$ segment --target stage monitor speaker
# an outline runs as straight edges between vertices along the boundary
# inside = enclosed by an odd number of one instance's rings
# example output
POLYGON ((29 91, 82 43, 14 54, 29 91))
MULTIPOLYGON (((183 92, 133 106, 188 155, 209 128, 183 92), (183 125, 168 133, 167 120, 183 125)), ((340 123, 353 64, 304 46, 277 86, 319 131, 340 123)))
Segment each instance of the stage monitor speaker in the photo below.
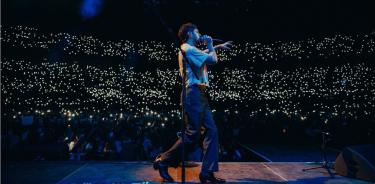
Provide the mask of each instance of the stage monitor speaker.
POLYGON ((359 145, 357 146, 352 146, 344 148, 336 159, 334 166, 336 173, 342 176, 365 180, 370 181, 375 181, 375 145, 359 145))

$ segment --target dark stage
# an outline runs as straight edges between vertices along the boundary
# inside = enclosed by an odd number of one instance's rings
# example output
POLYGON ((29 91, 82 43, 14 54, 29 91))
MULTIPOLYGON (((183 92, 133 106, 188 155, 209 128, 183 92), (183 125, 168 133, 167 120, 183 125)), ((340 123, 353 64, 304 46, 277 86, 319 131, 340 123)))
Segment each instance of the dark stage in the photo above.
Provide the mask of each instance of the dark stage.
MULTIPOLYGON (((59 161, 28 161, 26 162, 10 162, 6 165, 5 182, 2 178, 2 183, 87 183, 158 183, 162 181, 157 172, 153 170, 151 163, 147 162, 81 162, 59 161)), ((302 169, 312 167, 317 165, 316 163, 302 162, 224 162, 220 164, 220 171, 216 174, 221 177, 226 178, 228 183, 274 183, 307 184, 331 183, 354 184, 361 184, 370 183, 364 181, 342 177, 336 174, 332 179, 325 169, 320 169, 303 172, 302 169)), ((186 182, 191 183, 198 183, 197 175, 199 174, 199 166, 197 167, 189 167, 186 171, 186 182)), ((181 172, 180 167, 176 169, 170 167, 169 172, 176 181, 180 181, 181 172)))

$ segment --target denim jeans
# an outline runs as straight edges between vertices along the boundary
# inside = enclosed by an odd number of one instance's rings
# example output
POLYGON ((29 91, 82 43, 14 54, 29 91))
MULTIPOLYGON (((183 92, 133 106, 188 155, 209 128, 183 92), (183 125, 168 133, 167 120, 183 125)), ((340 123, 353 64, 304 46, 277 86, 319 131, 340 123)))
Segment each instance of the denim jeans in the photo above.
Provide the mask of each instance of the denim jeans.
MULTIPOLYGON (((201 172, 214 172, 218 171, 218 135, 217 128, 214 121, 211 110, 209 106, 208 97, 207 93, 204 90, 197 86, 188 86, 181 94, 181 100, 183 107, 184 112, 185 134, 185 155, 196 149, 200 145, 201 135, 201 129, 202 125, 205 129, 203 136, 203 152, 202 165, 201 172)), ((180 137, 171 148, 165 152, 160 155, 163 162, 167 163, 171 166, 176 166, 180 162, 181 158, 182 139, 180 137)))

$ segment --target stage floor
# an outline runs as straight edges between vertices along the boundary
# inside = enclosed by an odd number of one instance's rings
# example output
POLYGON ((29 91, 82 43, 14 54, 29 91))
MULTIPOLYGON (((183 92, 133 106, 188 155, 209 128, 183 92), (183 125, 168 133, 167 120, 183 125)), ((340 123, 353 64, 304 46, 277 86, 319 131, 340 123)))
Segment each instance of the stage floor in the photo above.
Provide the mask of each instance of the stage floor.
MULTIPOLYGON (((7 162, 2 171, 2 183, 70 183, 83 184, 106 183, 115 184, 124 183, 158 183, 162 182, 157 171, 153 170, 151 162, 123 162, 97 161, 83 162, 61 161, 31 161, 21 162, 17 162, 7 162)), ((342 177, 337 175, 332 178, 325 169, 319 169, 302 172, 302 169, 317 166, 319 165, 315 163, 299 162, 220 162, 220 170, 216 175, 226 179, 228 183, 247 183, 272 184, 276 183, 307 184, 317 184, 321 183, 328 184, 365 184, 370 183, 364 181, 342 177)), ((186 171, 186 181, 189 183, 196 183, 200 181, 197 178, 200 167, 200 162, 198 167, 189 167, 186 171)), ((176 181, 180 181, 181 175, 181 168, 170 168, 169 172, 176 181)))

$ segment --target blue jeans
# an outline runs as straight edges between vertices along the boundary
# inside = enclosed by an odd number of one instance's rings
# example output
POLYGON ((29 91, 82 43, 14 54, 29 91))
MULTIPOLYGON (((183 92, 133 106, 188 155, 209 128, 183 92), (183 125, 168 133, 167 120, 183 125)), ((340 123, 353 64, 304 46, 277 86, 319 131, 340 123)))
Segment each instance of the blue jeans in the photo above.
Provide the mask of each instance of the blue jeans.
MULTIPOLYGON (((201 172, 214 172, 218 171, 218 132, 212 114, 208 101, 208 96, 204 90, 197 86, 188 86, 181 94, 181 100, 183 107, 184 111, 185 135, 185 147, 186 155, 197 148, 200 144, 201 136, 201 128, 202 126, 206 129, 203 135, 203 155, 201 172)), ((160 155, 162 161, 172 166, 177 166, 181 159, 182 141, 180 137, 171 148, 165 152, 160 155)))

